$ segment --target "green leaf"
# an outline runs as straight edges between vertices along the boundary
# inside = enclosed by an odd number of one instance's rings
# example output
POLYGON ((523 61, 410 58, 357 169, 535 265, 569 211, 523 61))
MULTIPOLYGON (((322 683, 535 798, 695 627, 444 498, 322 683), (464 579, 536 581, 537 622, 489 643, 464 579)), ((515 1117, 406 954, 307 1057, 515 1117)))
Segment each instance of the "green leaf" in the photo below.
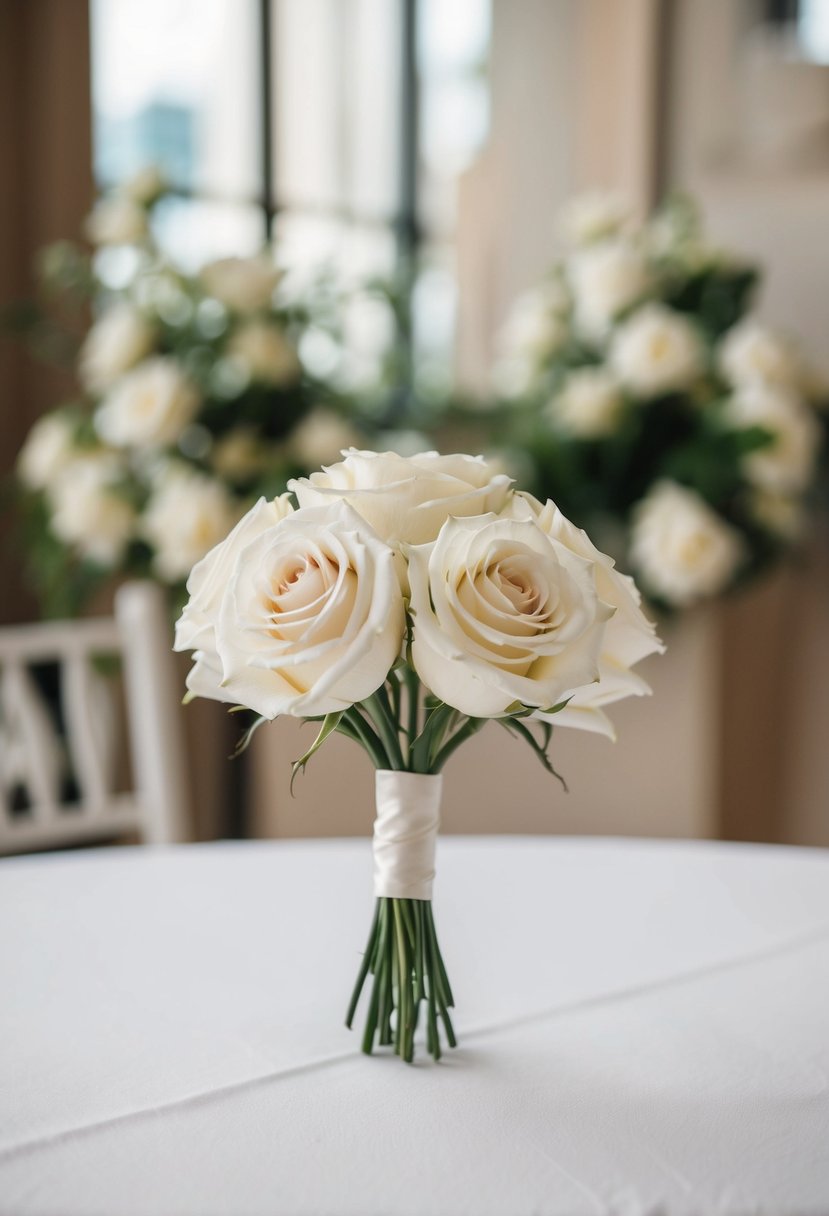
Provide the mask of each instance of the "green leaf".
POLYGON ((244 732, 236 746, 231 756, 232 759, 236 759, 247 749, 256 730, 265 722, 271 720, 259 715, 249 728, 244 732))
POLYGON ((537 725, 541 728, 542 738, 540 742, 525 724, 513 717, 496 719, 502 726, 527 742, 542 764, 546 771, 558 779, 566 793, 568 789, 566 782, 562 776, 554 767, 548 755, 548 751, 552 737, 553 728, 550 723, 538 721, 537 725))
POLYGON ((299 772, 305 770, 307 764, 329 736, 337 729, 343 716, 343 711, 325 715, 322 726, 314 742, 305 754, 292 764, 290 787, 291 794, 293 794, 294 781, 299 772))

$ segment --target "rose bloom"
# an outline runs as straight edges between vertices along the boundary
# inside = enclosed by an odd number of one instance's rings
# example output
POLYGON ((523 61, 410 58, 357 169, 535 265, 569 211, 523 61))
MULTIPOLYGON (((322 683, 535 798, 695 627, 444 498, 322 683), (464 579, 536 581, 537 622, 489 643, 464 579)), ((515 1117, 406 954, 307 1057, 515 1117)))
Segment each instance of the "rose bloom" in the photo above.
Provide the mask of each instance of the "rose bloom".
POLYGON ((290 436, 290 448, 293 456, 300 466, 307 468, 315 468, 330 461, 335 461, 341 451, 352 448, 359 438, 353 426, 338 414, 324 407, 316 407, 299 423, 290 436))
POLYGON ((156 487, 144 510, 141 522, 141 532, 153 549, 153 565, 160 577, 167 582, 175 582, 184 578, 198 561, 226 535, 239 516, 239 506, 219 481, 182 465, 168 467, 158 479, 156 487))
POLYGON ((174 443, 188 423, 192 421, 200 405, 198 390, 171 356, 158 356, 145 361, 127 373, 104 399, 95 414, 95 427, 103 440, 115 447, 157 446, 174 443))
POLYGON ((652 592, 674 606, 685 607, 722 591, 731 583, 742 561, 743 549, 741 537, 695 492, 669 480, 655 484, 635 510, 630 549, 632 562, 652 592))
POLYGON ((59 473, 73 458, 77 452, 74 440, 74 424, 63 412, 54 412, 45 415, 33 425, 17 458, 16 469, 20 479, 29 489, 42 490, 48 487, 59 473))
POLYGON ((719 363, 722 371, 728 381, 736 388, 751 388, 771 385, 786 389, 796 389, 801 379, 801 364, 794 350, 782 337, 755 321, 746 320, 733 327, 725 336, 719 351, 719 363))
POLYGON ((104 567, 116 567, 135 531, 135 513, 133 507, 117 492, 117 485, 124 475, 124 469, 115 454, 94 451, 76 458, 62 470, 48 489, 52 511, 50 522, 52 530, 59 539, 72 546, 84 557, 104 567))
POLYGON ((205 265, 200 273, 201 282, 206 292, 230 309, 239 313, 253 312, 269 307, 280 273, 265 255, 251 258, 230 257, 216 260, 205 265))
POLYGON ((578 438, 590 439, 613 434, 625 404, 618 381, 607 369, 600 367, 583 367, 570 372, 562 388, 548 404, 547 415, 551 422, 563 432, 578 438))
POLYGON ((704 351, 701 339, 695 327, 681 315, 660 304, 649 304, 640 309, 620 325, 613 338, 609 363, 624 386, 641 397, 653 397, 690 388, 704 369, 704 351))
POLYGON ((576 329, 591 342, 599 342, 606 337, 617 314, 632 305, 644 295, 649 287, 650 277, 646 262, 639 250, 629 242, 617 240, 604 242, 579 250, 568 259, 566 269, 574 296, 576 329))
POLYGON ((498 356, 493 372, 493 381, 498 391, 508 396, 518 396, 525 392, 530 386, 539 361, 557 351, 567 341, 569 330, 566 314, 569 304, 569 298, 562 284, 555 279, 520 295, 513 305, 508 318, 497 337, 498 356))
POLYGON ((233 334, 227 346, 227 354, 238 361, 244 368, 251 380, 276 386, 283 386, 295 383, 301 375, 301 365, 296 350, 279 325, 269 322, 256 320, 245 323, 233 334))
POLYGON ((729 422, 739 428, 760 427, 772 434, 772 443, 747 454, 744 460, 747 476, 757 485, 772 492, 799 492, 806 488, 813 477, 821 442, 820 426, 810 408, 791 392, 755 384, 739 391, 726 403, 725 412, 729 422))
POLYGON ((144 240, 148 233, 147 215, 143 207, 131 198, 119 195, 113 195, 98 201, 85 223, 86 234, 93 244, 98 245, 138 244, 144 240))
POLYGON ((345 502, 297 511, 273 522, 274 508, 261 499, 231 534, 195 568, 187 585, 192 597, 177 627, 176 650, 196 648, 196 661, 187 681, 192 694, 246 705, 268 719, 284 714, 307 718, 344 710, 371 695, 384 681, 400 653, 405 633, 405 609, 391 551, 345 502))
POLYGON ((420 678, 438 698, 473 718, 502 716, 518 705, 550 710, 577 688, 598 680, 604 628, 614 609, 600 600, 596 587, 594 564, 548 535, 533 517, 522 520, 491 516, 447 519, 435 541, 408 549, 413 625, 412 662, 420 678))
POLYGON ((463 455, 441 455, 431 451, 404 458, 392 452, 378 453, 350 449, 343 453, 345 459, 307 477, 290 481, 287 487, 294 492, 301 507, 317 506, 340 500, 346 501, 389 544, 420 544, 434 539, 448 516, 471 516, 501 510, 510 495, 510 478, 491 469, 482 458, 463 455))
POLYGON ((790 543, 796 541, 802 536, 806 520, 806 514, 803 503, 800 498, 786 493, 769 490, 758 486, 751 495, 751 506, 755 519, 778 539, 790 543))
POLYGON ((628 201, 618 194, 607 191, 589 191, 573 198, 563 207, 560 218, 560 226, 565 238, 574 245, 584 245, 617 235, 627 226, 631 219, 631 210, 628 201))
POLYGON ((152 328, 138 310, 126 302, 120 302, 107 310, 92 327, 82 347, 79 358, 79 371, 81 382, 89 392, 97 394, 109 389, 119 376, 136 364, 152 350, 155 336, 152 328))
POLYGON ((627 697, 650 694, 650 687, 632 668, 645 658, 665 650, 641 608, 641 596, 632 579, 616 570, 612 559, 597 549, 585 532, 574 526, 551 501, 542 504, 528 494, 516 493, 509 512, 516 518, 534 518, 541 529, 557 543, 579 557, 593 563, 596 588, 599 599, 614 610, 604 629, 598 661, 599 681, 575 689, 566 707, 549 720, 554 724, 597 732, 615 738, 614 726, 604 711, 607 706, 627 697))

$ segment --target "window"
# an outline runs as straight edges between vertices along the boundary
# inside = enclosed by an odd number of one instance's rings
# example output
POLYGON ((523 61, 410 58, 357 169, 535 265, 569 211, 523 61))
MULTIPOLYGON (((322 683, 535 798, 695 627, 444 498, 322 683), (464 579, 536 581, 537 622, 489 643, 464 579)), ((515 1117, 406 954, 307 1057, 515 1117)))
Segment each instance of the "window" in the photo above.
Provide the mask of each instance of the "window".
POLYGON ((239 0, 92 0, 94 145, 96 176, 102 189, 153 161, 163 169, 175 192, 159 216, 158 239, 179 261, 194 266, 211 256, 252 253, 272 237, 280 260, 298 275, 329 263, 346 285, 405 274, 407 305, 393 310, 379 298, 357 300, 348 323, 354 348, 354 387, 375 373, 379 352, 395 340, 404 347, 401 375, 421 374, 433 384, 445 384, 450 372, 455 292, 453 245, 458 181, 486 138, 488 118, 486 63, 490 32, 490 0, 239 0))

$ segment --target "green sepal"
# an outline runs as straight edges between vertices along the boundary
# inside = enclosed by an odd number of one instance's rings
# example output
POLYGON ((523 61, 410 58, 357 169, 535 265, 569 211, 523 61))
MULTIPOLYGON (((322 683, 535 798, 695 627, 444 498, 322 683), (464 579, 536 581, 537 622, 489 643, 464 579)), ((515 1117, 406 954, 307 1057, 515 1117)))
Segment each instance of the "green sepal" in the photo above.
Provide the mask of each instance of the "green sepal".
POLYGON ((324 717, 322 726, 314 742, 307 752, 292 764, 290 784, 289 788, 292 796, 295 778, 300 771, 304 771, 309 761, 331 734, 336 731, 343 716, 343 710, 329 714, 324 717))

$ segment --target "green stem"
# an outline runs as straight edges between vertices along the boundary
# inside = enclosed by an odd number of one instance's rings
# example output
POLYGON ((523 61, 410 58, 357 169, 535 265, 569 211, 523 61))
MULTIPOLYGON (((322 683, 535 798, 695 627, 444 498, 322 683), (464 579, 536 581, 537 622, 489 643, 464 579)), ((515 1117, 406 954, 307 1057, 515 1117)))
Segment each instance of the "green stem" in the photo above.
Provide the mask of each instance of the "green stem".
POLYGON ((433 762, 432 772, 439 773, 447 761, 458 747, 485 725, 488 719, 482 718, 469 718, 466 722, 438 751, 433 762))
POLYGON ((361 703, 376 726, 386 751, 389 762, 387 766, 397 771, 405 769, 405 762, 400 744, 398 726, 392 715, 391 709, 384 691, 378 691, 361 703))
POLYGON ((369 754, 376 768, 386 770, 391 767, 389 759, 384 749, 381 741, 362 716, 356 706, 352 706, 349 710, 346 710, 341 721, 339 730, 344 722, 353 730, 357 740, 369 754))

